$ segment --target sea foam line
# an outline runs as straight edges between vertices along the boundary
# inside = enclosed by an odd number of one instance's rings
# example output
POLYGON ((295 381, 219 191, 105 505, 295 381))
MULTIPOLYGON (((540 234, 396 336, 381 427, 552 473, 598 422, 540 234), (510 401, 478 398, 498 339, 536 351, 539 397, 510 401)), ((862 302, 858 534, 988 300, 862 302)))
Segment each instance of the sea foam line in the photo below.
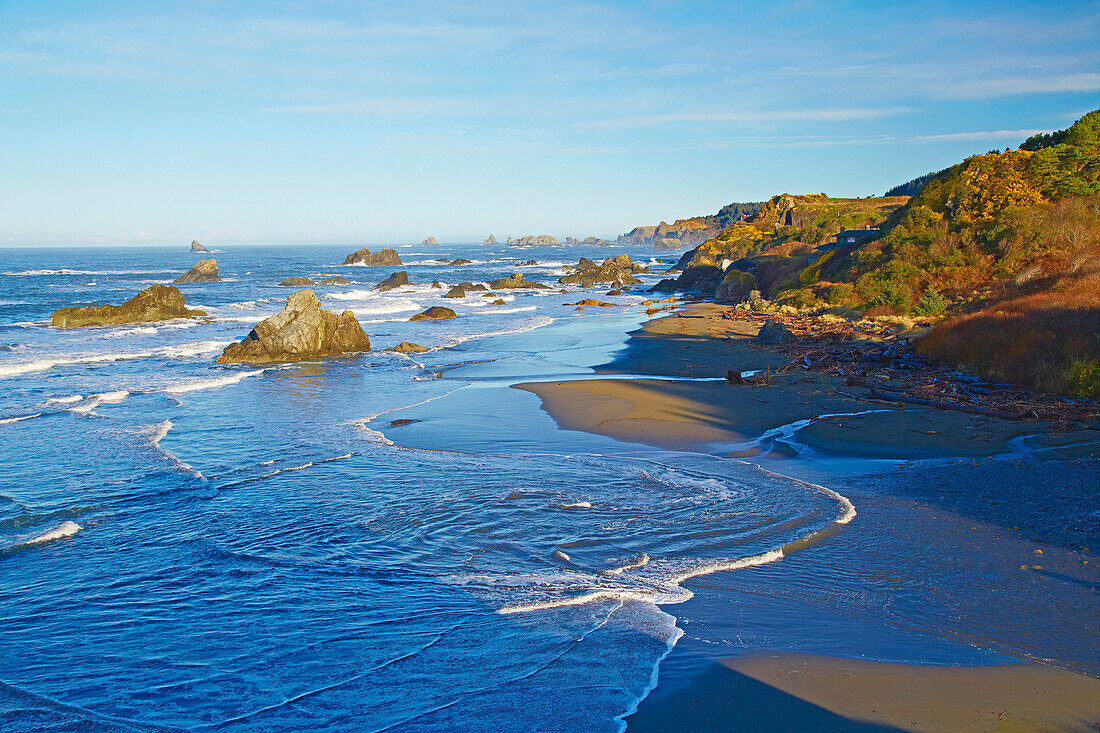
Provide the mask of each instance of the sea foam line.
POLYGON ((204 341, 164 347, 138 352, 127 352, 89 355, 68 359, 46 359, 14 364, 0 365, 0 378, 10 377, 30 373, 48 370, 60 366, 91 364, 157 357, 179 358, 197 356, 218 351, 233 342, 229 341, 204 341))
POLYGON ((9 418, 4 419, 0 419, 0 425, 12 424, 18 422, 35 418, 40 417, 42 413, 33 414, 9 418))
POLYGON ((4 549, 9 550, 13 550, 49 542, 55 540, 75 535, 83 528, 75 522, 68 520, 53 528, 30 539, 19 541, 4 549))
POLYGON ((241 371, 222 377, 176 384, 166 387, 163 391, 170 394, 180 394, 236 384, 246 378, 260 375, 264 373, 264 369, 249 371, 241 371))

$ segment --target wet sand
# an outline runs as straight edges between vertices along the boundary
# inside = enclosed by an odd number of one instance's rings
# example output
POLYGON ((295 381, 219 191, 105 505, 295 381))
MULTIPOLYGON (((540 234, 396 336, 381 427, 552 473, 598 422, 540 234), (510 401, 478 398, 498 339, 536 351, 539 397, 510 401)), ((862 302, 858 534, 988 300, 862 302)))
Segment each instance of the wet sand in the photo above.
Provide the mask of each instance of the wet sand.
POLYGON ((689 686, 656 699, 643 714, 628 719, 628 731, 715 731, 719 730, 816 731, 937 731, 943 733, 968 733, 972 731, 1094 731, 1100 723, 1100 680, 1051 667, 1019 664, 971 667, 920 666, 787 653, 715 660, 689 686))
MULTIPOLYGON (((1079 669, 1100 669, 1094 642, 1058 644, 1056 632, 1026 632, 1027 624, 1057 630, 1062 615, 1099 621, 1094 597, 1100 586, 1097 483, 1100 479, 1100 436, 1094 431, 1058 432, 1042 421, 1010 421, 938 409, 918 409, 872 399, 828 374, 779 376, 768 387, 725 383, 595 379, 515 385, 540 397, 543 407, 562 427, 665 448, 699 450, 755 461, 764 467, 837 488, 862 508, 849 541, 862 548, 883 545, 875 568, 889 567, 891 557, 921 557, 923 536, 946 557, 989 569, 987 588, 954 587, 949 570, 936 580, 938 557, 907 568, 914 609, 926 602, 951 619, 932 632, 970 645, 992 631, 1020 638, 994 647, 1009 654, 989 663, 955 661, 952 651, 921 656, 939 642, 918 641, 904 659, 922 664, 890 664, 845 658, 888 659, 894 645, 839 601, 823 604, 832 611, 798 616, 832 591, 813 579, 858 572, 858 562, 841 537, 756 571, 710 576, 691 582, 696 599, 665 609, 676 614, 688 633, 664 664, 658 686, 628 721, 628 730, 1100 730, 1100 684, 1094 677, 1018 660, 1035 658, 1028 645, 1050 648, 1079 669), (833 637, 820 646, 811 631, 788 634, 783 619, 797 617, 806 628, 833 628, 833 637), (768 653, 767 638, 796 638, 783 653, 768 653)), ((683 313, 653 320, 631 336, 624 352, 601 372, 723 378, 728 370, 764 369, 784 363, 784 357, 755 346, 751 326, 719 319, 720 307, 697 304, 683 313)), ((859 577, 837 594, 860 595, 859 577)))

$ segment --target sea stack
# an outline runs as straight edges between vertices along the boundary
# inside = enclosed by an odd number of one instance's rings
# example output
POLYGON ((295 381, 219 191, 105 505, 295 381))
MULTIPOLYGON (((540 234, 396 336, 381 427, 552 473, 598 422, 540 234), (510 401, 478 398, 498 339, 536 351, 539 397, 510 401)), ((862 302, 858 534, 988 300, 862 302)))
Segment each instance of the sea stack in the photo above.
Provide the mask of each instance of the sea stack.
POLYGON ((51 325, 60 328, 70 328, 88 326, 98 326, 160 321, 179 318, 193 318, 207 315, 202 310, 187 310, 183 294, 177 288, 167 285, 155 284, 139 292, 139 293, 121 305, 107 305, 61 308, 52 314, 51 325))
POLYGON ((387 247, 373 254, 368 248, 364 247, 357 251, 348 255, 342 265, 385 266, 399 266, 403 265, 401 258, 395 250, 387 247))
POLYGON ((256 325, 244 340, 229 346, 215 359, 215 363, 263 363, 296 361, 371 350, 370 341, 351 310, 346 310, 339 315, 321 308, 320 303, 311 289, 303 289, 289 296, 283 310, 256 325))
POLYGON ((221 282, 216 261, 214 258, 199 261, 186 273, 172 282, 180 283, 221 282))
POLYGON ((427 245, 429 246, 438 244, 438 240, 434 237, 430 236, 422 241, 420 245, 427 245))
POLYGON ((210 252, 205 246, 194 240, 191 243, 191 247, 190 251, 194 253, 205 253, 210 252))

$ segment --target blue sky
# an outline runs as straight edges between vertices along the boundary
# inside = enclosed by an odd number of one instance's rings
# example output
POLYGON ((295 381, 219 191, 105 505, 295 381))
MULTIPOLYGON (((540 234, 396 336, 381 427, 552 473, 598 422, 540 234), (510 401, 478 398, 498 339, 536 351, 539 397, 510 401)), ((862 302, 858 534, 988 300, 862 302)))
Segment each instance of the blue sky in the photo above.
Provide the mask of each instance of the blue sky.
POLYGON ((611 236, 642 224, 713 212, 730 201, 760 200, 781 192, 865 196, 975 153, 1016 145, 1034 131, 1062 128, 1100 103, 1100 2, 674 2, 283 2, 0 2, 0 243, 164 243, 401 242, 432 236, 450 242, 538 233, 611 236))

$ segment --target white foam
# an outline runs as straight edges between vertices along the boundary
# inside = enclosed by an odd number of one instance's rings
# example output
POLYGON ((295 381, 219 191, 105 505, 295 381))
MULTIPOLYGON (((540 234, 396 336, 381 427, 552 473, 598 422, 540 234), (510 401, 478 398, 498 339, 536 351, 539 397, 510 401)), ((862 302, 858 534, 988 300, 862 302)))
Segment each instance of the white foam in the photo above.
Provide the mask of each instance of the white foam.
POLYGON ((552 556, 557 559, 567 562, 571 563, 572 561, 568 554, 560 550, 553 550, 552 556))
POLYGON ((522 333, 526 332, 549 325, 556 320, 548 316, 537 316, 527 325, 515 328, 486 332, 468 334, 457 338, 446 345, 437 346, 428 350, 433 351, 445 348, 451 348, 471 339, 487 337, 522 333))
POLYGON ((61 397, 46 399, 43 404, 70 404, 81 401, 85 398, 82 395, 77 394, 61 397))
POLYGON ((81 413, 89 413, 98 406, 104 403, 117 403, 123 401, 130 393, 126 390, 119 390, 89 396, 88 401, 68 409, 72 412, 81 413))
POLYGON ((52 529, 48 532, 45 532, 14 547, 25 547, 31 545, 37 545, 65 537, 71 537, 84 528, 75 522, 69 521, 63 522, 52 529))
POLYGON ((4 419, 0 419, 0 425, 10 424, 22 421, 27 420, 41 416, 41 413, 34 414, 10 418, 4 419))
POLYGON ((236 384, 246 378, 264 374, 264 369, 238 372, 225 376, 211 379, 199 380, 172 385, 164 389, 164 392, 171 394, 180 394, 236 384))
POLYGON ((46 276, 69 275, 128 275, 151 274, 183 272, 182 270, 170 269, 138 270, 84 270, 62 269, 40 269, 38 270, 16 271, 9 271, 1 273, 10 276, 46 276))
POLYGON ((563 504, 559 505, 559 508, 566 509, 587 509, 592 508, 592 504, 587 501, 582 501, 568 504, 563 504))
POLYGON ((120 361, 156 357, 190 357, 220 351, 233 341, 202 341, 144 351, 85 355, 66 359, 46 359, 0 366, 0 378, 8 377, 47 370, 55 367, 120 361))
POLYGON ((394 442, 387 438, 382 432, 366 427, 365 421, 356 422, 356 428, 365 434, 368 442, 374 443, 378 443, 390 446, 394 446, 394 442))
POLYGON ((651 559, 648 554, 643 553, 640 558, 632 562, 622 566, 604 571, 608 574, 619 575, 631 570, 643 567, 649 564, 651 559))
POLYGON ((103 338, 119 338, 136 335, 153 335, 158 333, 158 328, 149 326, 137 327, 107 332, 102 335, 103 338))

